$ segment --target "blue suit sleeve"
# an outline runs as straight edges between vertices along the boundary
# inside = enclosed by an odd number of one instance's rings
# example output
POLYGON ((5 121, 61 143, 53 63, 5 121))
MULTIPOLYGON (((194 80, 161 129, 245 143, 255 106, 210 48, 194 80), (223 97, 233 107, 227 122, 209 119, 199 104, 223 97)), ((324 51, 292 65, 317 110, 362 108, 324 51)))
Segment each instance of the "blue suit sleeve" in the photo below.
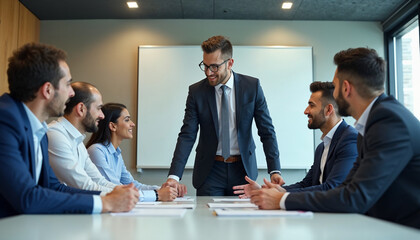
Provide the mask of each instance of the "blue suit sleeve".
POLYGON ((192 93, 192 87, 190 87, 186 103, 185 115, 184 116, 183 124, 179 133, 169 172, 168 175, 175 175, 182 178, 183 172, 189 156, 191 152, 193 146, 196 140, 198 129, 198 124, 199 124, 197 111, 194 97, 192 93))

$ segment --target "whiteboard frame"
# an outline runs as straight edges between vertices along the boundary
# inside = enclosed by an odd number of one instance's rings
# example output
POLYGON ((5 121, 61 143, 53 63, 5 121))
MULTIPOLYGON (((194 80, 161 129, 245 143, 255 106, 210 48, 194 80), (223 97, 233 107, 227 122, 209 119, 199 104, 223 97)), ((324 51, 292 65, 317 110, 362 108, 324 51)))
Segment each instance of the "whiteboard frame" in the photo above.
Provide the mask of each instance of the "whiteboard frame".
MULTIPOLYGON (((153 169, 169 169, 178 134, 182 124, 185 106, 185 102, 188 92, 188 86, 205 78, 204 73, 198 68, 198 64, 202 59, 202 52, 199 45, 173 46, 146 46, 142 45, 138 47, 138 86, 137 145, 137 167, 140 171, 142 168, 153 169), (171 140, 165 145, 172 145, 165 156, 166 164, 143 163, 142 158, 149 159, 156 155, 150 155, 142 156, 143 153, 149 149, 141 147, 145 143, 145 139, 154 139, 149 135, 145 135, 143 130, 150 127, 148 122, 143 121, 145 115, 156 115, 141 111, 144 106, 142 102, 141 91, 145 86, 148 81, 167 81, 155 77, 164 75, 171 81, 178 81, 184 78, 184 75, 179 76, 175 76, 173 70, 166 67, 175 65, 184 61, 188 62, 181 67, 188 75, 195 75, 189 80, 183 82, 177 92, 176 96, 172 96, 170 104, 174 101, 182 101, 182 107, 179 108, 179 102, 176 108, 178 108, 173 114, 178 116, 172 119, 175 123, 173 127, 177 131, 172 131, 168 136, 171 140), (181 54, 167 54, 159 58, 159 60, 147 59, 142 59, 142 54, 146 51, 158 51, 160 49, 185 50, 190 58, 189 54, 194 55, 194 60, 183 59, 181 54), (141 64, 148 62, 147 69, 141 64), (149 76, 146 74, 153 74, 149 76)), ((307 129, 307 118, 303 113, 310 95, 309 85, 313 80, 313 60, 312 47, 308 46, 299 47, 289 46, 233 46, 233 53, 234 65, 232 69, 236 72, 260 78, 261 84, 266 97, 270 113, 276 131, 280 154, 280 160, 282 169, 309 169, 313 162, 314 142, 314 131, 307 129), (298 100, 297 126, 294 127, 297 132, 307 132, 302 134, 297 133, 286 136, 282 134, 280 121, 278 117, 274 117, 273 114, 278 105, 269 93, 274 88, 268 82, 267 78, 262 77, 264 73, 255 73, 249 67, 244 65, 245 60, 250 59, 250 56, 243 56, 240 49, 249 49, 250 52, 256 51, 252 58, 258 55, 258 51, 267 55, 276 50, 301 50, 306 52, 307 57, 300 59, 299 65, 305 65, 305 71, 300 71, 292 70, 291 79, 296 75, 306 72, 305 82, 296 87, 289 90, 294 93, 303 92, 302 96, 298 100), (303 145, 301 149, 295 151, 297 156, 305 151, 305 161, 298 164, 292 164, 288 162, 288 159, 284 160, 284 152, 288 150, 284 143, 280 143, 286 138, 293 142, 296 136, 300 137, 304 136, 305 140, 298 143, 303 145), (268 54, 266 50, 270 50, 268 54)), ((267 169, 265 158, 262 149, 262 145, 257 134, 254 121, 253 126, 253 135, 257 148, 256 152, 258 161, 258 169, 267 169)), ((186 167, 186 169, 193 168, 196 145, 198 141, 196 140, 189 157, 186 167)), ((162 113, 168 101, 157 103, 159 109, 162 113)), ((267 61, 264 66, 265 69, 269 64, 279 64, 272 61, 267 61)), ((155 90, 165 86, 161 85, 153 89, 155 90)), ((293 63, 288 60, 287 64, 293 63)), ((171 86, 171 93, 174 86, 171 86)), ((200 133, 197 133, 198 140, 200 133)), ((285 103, 290 104, 290 102, 285 101, 285 103)), ((153 142, 159 142, 157 139, 153 142)), ((284 71, 288 71, 287 67, 284 71)), ((155 95, 163 95, 159 93, 155 95)))

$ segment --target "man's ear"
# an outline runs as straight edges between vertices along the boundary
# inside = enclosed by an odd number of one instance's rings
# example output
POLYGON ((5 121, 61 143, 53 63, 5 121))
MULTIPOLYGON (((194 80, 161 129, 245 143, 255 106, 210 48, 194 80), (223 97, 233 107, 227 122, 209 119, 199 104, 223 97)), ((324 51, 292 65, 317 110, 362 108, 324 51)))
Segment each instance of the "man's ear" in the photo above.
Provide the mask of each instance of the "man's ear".
POLYGON ((79 102, 76 106, 73 107, 75 108, 73 108, 77 115, 81 117, 82 117, 86 114, 87 110, 87 109, 83 102, 79 102))
POLYGON ((45 82, 41 87, 38 92, 42 97, 44 99, 49 100, 54 98, 55 93, 55 89, 51 82, 45 82))
POLYGON ((324 108, 324 116, 330 116, 331 114, 335 114, 335 112, 334 108, 332 104, 327 104, 324 108))
POLYGON ((232 58, 227 62, 227 66, 229 70, 233 67, 234 61, 234 59, 232 58))
POLYGON ((352 95, 353 90, 354 90, 352 85, 351 84, 348 80, 343 80, 342 88, 341 89, 343 97, 347 98, 352 95))

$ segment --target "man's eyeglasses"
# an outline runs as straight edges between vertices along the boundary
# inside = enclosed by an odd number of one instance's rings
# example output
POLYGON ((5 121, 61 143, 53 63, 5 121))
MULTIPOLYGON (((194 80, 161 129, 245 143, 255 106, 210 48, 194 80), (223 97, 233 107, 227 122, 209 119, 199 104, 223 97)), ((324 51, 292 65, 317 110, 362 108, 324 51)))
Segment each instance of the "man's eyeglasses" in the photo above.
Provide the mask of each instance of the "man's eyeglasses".
POLYGON ((209 66, 203 63, 203 60, 199 65, 199 66, 202 71, 207 71, 205 70, 210 69, 211 72, 217 72, 220 66, 224 64, 225 63, 230 60, 230 58, 226 60, 219 64, 213 64, 209 65, 209 66))

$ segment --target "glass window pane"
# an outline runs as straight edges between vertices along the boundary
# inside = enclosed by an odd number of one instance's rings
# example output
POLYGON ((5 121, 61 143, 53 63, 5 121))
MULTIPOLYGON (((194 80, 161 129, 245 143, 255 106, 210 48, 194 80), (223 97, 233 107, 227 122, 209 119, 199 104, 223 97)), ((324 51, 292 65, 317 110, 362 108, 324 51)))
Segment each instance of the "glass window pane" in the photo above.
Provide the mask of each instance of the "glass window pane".
POLYGON ((399 87, 402 91, 402 96, 399 96, 400 99, 407 108, 412 111, 417 118, 420 119, 420 71, 419 73, 420 65, 419 35, 419 30, 418 21, 416 21, 408 28, 412 30, 410 30, 401 36, 401 58, 402 56, 401 70, 402 82, 401 79, 398 82, 399 87))

